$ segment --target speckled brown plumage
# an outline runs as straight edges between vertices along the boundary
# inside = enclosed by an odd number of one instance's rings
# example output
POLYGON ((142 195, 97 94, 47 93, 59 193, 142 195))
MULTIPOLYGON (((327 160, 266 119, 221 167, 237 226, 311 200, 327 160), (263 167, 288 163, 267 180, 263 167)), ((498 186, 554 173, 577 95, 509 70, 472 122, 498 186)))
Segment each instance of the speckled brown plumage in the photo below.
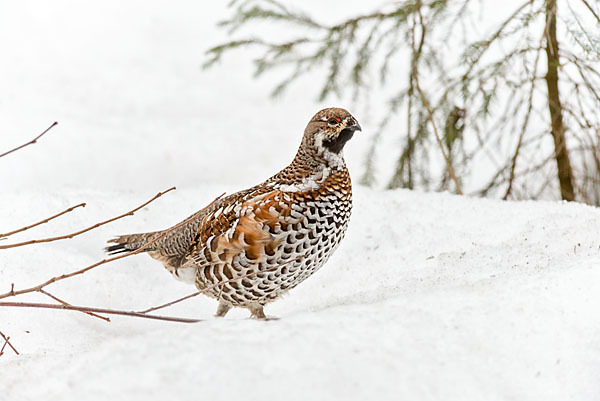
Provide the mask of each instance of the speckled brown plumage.
MULTIPOLYGON (((343 158, 343 147, 356 131, 361 129, 354 117, 342 108, 330 108, 319 111, 308 123, 298 152, 290 165, 261 184, 221 199, 195 216, 186 224, 157 241, 148 250, 150 256, 161 261, 170 272, 178 278, 194 283, 199 290, 224 281, 228 283, 208 290, 206 294, 220 300, 217 316, 224 316, 232 306, 248 308, 254 317, 265 318, 263 306, 303 281, 323 265, 339 245, 347 228, 352 206, 352 191, 350 177, 343 158)), ((162 232, 121 236, 108 242, 116 243, 106 249, 112 253, 134 251, 162 232)))

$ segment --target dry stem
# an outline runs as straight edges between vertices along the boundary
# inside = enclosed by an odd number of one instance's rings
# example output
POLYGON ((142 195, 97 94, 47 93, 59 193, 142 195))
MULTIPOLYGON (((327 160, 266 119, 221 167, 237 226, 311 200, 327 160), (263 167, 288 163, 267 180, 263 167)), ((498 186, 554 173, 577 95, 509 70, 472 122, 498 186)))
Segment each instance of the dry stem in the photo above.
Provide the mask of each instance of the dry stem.
POLYGON ((524 137, 525 137, 533 108, 533 100, 537 74, 538 64, 543 43, 543 41, 546 35, 546 27, 545 27, 541 36, 532 71, 530 83, 530 89, 528 99, 528 107, 526 112, 524 121, 521 127, 521 131, 515 151, 512 158, 508 184, 503 200, 507 200, 510 195, 513 188, 513 183, 515 179, 515 171, 519 155, 523 142, 524 137))
POLYGON ((428 100, 420 86, 419 81, 419 77, 417 65, 421 52, 421 49, 425 40, 426 30, 426 26, 423 21, 423 18, 419 9, 417 13, 419 20, 421 31, 421 35, 418 50, 413 49, 417 55, 412 60, 414 75, 413 73, 414 85, 418 92, 422 102, 426 109, 428 114, 428 118, 431 124, 439 147, 445 161, 448 172, 456 187, 457 193, 461 195, 463 194, 458 180, 456 176, 451 162, 445 150, 439 134, 437 128, 432 110, 428 100))
POLYGON ((39 308, 63 310, 71 310, 89 313, 94 312, 98 313, 118 315, 166 321, 188 323, 194 323, 202 320, 194 319, 174 317, 165 316, 149 315, 132 311, 126 311, 110 309, 79 306, 60 304, 62 305, 38 303, 16 302, 0 302, 0 307, 14 307, 35 308, 39 308))
MULTIPOLYGON (((64 301, 49 293, 42 289, 38 290, 40 292, 55 300, 65 306, 72 307, 72 305, 64 301)), ((98 315, 92 312, 82 312, 84 313, 97 318, 110 322, 110 319, 106 317, 98 315)))
MULTIPOLYGON (((98 266, 120 259, 140 253, 153 244, 171 232, 186 224, 212 205, 224 195, 224 192, 204 208, 187 219, 165 231, 135 251, 103 260, 76 271, 58 276, 52 277, 43 283, 36 286, 21 290, 14 291, 14 284, 11 284, 11 291, 0 295, 0 299, 32 292, 39 292, 57 301, 60 305, 53 304, 18 302, 0 302, 0 306, 11 307, 21 307, 79 311, 107 321, 111 320, 107 318, 99 315, 97 313, 118 315, 143 318, 166 321, 189 323, 198 322, 201 320, 195 319, 149 315, 145 313, 110 309, 79 306, 72 305, 58 298, 43 289, 49 284, 82 274, 98 266)), ((174 189, 174 187, 162 192, 158 193, 154 198, 129 212, 112 219, 97 224, 85 230, 75 233, 70 236, 64 236, 64 238, 69 238, 126 216, 131 215, 157 198, 174 189)), ((18 355, 18 353, 10 343, 7 337, 2 336, 5 340, 2 350, 8 344, 18 355)))
POLYGON ((4 350, 7 344, 13 351, 14 351, 16 355, 19 355, 19 353, 16 349, 10 342, 10 337, 5 336, 0 330, 0 336, 4 339, 4 343, 1 349, 0 350, 0 356, 2 355, 4 350))
POLYGON ((79 231, 66 235, 42 239, 34 240, 18 243, 5 245, 1 245, 0 249, 5 249, 28 245, 40 243, 50 242, 65 239, 69 239, 87 232, 112 222, 118 220, 127 216, 132 216, 136 212, 158 198, 171 191, 177 189, 173 187, 166 190, 167 191, 160 192, 151 199, 143 204, 132 210, 128 212, 115 217, 93 225, 89 227, 79 231))
MULTIPOLYGON (((0 299, 32 292, 38 292, 45 287, 55 282, 59 281, 78 275, 82 274, 98 266, 117 260, 143 252, 147 248, 171 232, 186 224, 194 218, 201 212, 213 204, 225 194, 222 194, 203 209, 189 218, 165 231, 143 246, 132 252, 105 259, 76 271, 58 276, 52 277, 43 283, 33 287, 15 291, 12 285, 10 291, 0 295, 0 299)), ((158 194, 153 200, 172 189, 169 190, 158 194)), ((145 205, 145 204, 135 209, 133 210, 138 210, 145 205)), ((150 202, 146 202, 147 205, 150 202)))
POLYGON ((58 122, 53 122, 49 127, 36 137, 32 140, 26 143, 15 148, 4 153, 0 154, 0 158, 23 148, 29 145, 31 145, 35 143, 52 128, 58 124, 58 122))
POLYGON ((81 203, 65 210, 55 215, 33 224, 9 232, 4 234, 0 234, 0 239, 3 239, 14 234, 22 232, 42 224, 44 224, 54 219, 70 212, 75 209, 79 207, 85 207, 87 203, 81 203))
POLYGON ((431 108, 428 101, 423 92, 419 84, 417 77, 415 75, 415 86, 428 113, 428 118, 431 122, 436 139, 440 149, 445 161, 447 169, 452 179, 455 184, 456 188, 458 194, 462 195, 463 193, 451 163, 445 151, 439 134, 437 128, 431 108))

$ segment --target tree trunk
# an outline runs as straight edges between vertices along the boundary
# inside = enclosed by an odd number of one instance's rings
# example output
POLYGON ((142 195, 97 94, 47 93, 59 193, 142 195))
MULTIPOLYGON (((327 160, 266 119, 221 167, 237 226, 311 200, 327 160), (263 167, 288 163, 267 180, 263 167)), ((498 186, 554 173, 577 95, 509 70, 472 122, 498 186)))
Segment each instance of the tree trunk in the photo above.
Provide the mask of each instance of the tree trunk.
POLYGON ((551 121, 551 133, 553 137, 555 146, 555 156, 557 164, 558 174, 562 200, 575 201, 575 196, 573 186, 573 174, 565 137, 565 128, 563 124, 562 109, 560 98, 558 83, 559 49, 556 34, 556 0, 546 0, 546 38, 547 70, 546 80, 548 91, 548 102, 551 121))

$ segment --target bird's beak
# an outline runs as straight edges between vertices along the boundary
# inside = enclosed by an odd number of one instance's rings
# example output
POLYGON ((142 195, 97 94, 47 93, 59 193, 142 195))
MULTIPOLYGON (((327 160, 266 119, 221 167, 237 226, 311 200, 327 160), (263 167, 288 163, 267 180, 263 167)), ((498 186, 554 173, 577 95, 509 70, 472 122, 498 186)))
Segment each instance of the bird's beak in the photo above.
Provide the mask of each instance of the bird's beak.
POLYGON ((352 132, 357 131, 361 131, 362 133, 362 129, 359 123, 357 122, 356 122, 352 125, 345 128, 352 131, 352 132))

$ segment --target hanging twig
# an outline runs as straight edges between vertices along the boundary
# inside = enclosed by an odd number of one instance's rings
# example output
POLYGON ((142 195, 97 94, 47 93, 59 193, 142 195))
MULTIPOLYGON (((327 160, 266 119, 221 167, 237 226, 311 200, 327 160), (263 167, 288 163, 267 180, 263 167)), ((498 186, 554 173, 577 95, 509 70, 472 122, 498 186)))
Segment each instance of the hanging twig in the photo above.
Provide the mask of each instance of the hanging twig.
POLYGON ((0 307, 12 307, 35 308, 40 308, 62 310, 68 310, 84 312, 88 313, 93 312, 98 313, 118 315, 166 321, 186 323, 193 323, 201 321, 200 319, 194 319, 164 316, 150 315, 132 311, 127 311, 110 309, 89 307, 69 305, 62 305, 39 303, 17 302, 0 302, 0 307))
POLYGON ((79 207, 85 207, 87 203, 81 203, 65 210, 55 215, 33 224, 9 232, 4 234, 0 234, 0 239, 3 239, 14 234, 22 232, 42 224, 44 224, 54 219, 70 212, 79 207))
POLYGON ((4 153, 0 154, 0 158, 23 148, 29 145, 35 144, 37 141, 51 129, 59 123, 57 122, 53 122, 49 127, 36 137, 32 140, 26 143, 15 148, 4 153))
POLYGON ((538 63, 539 61, 541 51, 543 47, 543 41, 546 35, 546 26, 542 33, 533 66, 533 70, 531 75, 530 88, 528 99, 528 107, 524 119, 516 148, 511 161, 510 175, 508 182, 508 186, 502 200, 507 200, 511 193, 515 176, 515 171, 519 155, 523 141, 524 136, 525 137, 533 108, 533 99, 537 76, 538 63))
MULTIPOLYGON (((461 187, 456 176, 448 155, 447 155, 442 142, 435 122, 433 113, 428 100, 420 86, 419 79, 419 71, 418 66, 419 56, 413 58, 413 64, 412 68, 414 72, 413 76, 414 84, 414 88, 418 91, 421 101, 427 110, 428 118, 431 124, 439 147, 445 161, 448 172, 455 184, 457 193, 461 195, 463 194, 461 187)), ((421 31, 421 36, 418 50, 413 48, 414 52, 419 55, 425 39, 426 29, 420 10, 416 11, 419 18, 419 23, 421 31)))
POLYGON ((0 249, 5 249, 17 247, 39 243, 43 243, 72 238, 112 222, 118 220, 127 216, 132 216, 136 212, 158 198, 171 191, 177 189, 173 187, 161 192, 160 192, 151 199, 143 204, 132 210, 128 212, 118 216, 93 225, 89 227, 79 231, 70 234, 54 237, 42 239, 34 240, 27 241, 19 243, 4 245, 0 245, 0 249))

